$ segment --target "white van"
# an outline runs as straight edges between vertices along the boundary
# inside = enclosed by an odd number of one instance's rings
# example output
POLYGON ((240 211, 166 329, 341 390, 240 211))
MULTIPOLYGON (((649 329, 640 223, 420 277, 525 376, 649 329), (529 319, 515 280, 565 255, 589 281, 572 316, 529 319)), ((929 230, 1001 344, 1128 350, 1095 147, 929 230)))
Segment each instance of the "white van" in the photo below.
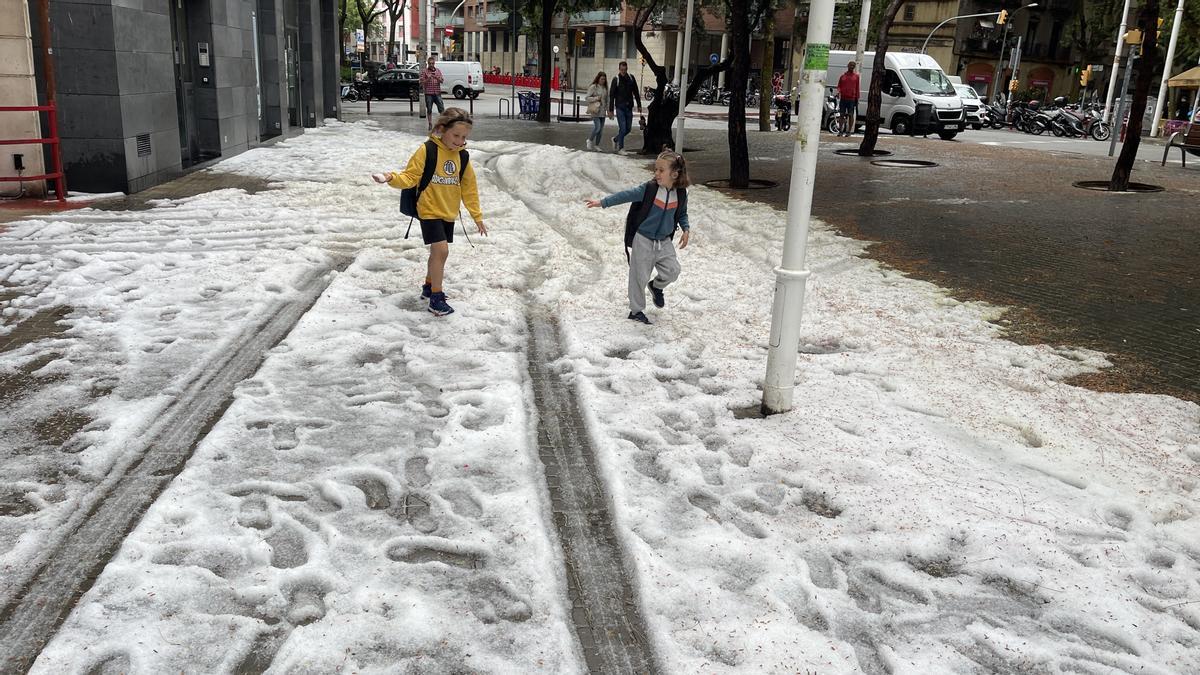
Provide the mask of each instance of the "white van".
MULTIPOLYGON (((965 129, 966 122, 962 103, 953 85, 936 61, 928 55, 888 51, 885 55, 885 71, 883 81, 880 113, 881 123, 895 134, 909 134, 917 103, 927 103, 932 105, 934 113, 933 128, 941 138, 949 140, 965 129)), ((873 70, 874 52, 865 52, 864 61, 857 70, 860 76, 859 121, 865 120, 871 78, 873 70)), ((855 60, 855 51, 830 51, 827 83, 834 86, 849 62, 855 60)))
POLYGON ((483 70, 480 63, 475 61, 437 61, 436 66, 443 74, 443 90, 453 94, 456 99, 463 99, 469 96, 474 99, 484 92, 483 70))

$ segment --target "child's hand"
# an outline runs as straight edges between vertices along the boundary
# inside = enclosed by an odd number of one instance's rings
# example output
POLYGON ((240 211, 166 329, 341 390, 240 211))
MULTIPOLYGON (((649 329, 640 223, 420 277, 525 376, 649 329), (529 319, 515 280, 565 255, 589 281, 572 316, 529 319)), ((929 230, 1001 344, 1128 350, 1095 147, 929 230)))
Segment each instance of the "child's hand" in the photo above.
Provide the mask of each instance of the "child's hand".
POLYGON ((684 230, 681 236, 679 248, 682 249, 687 247, 689 240, 690 230, 684 230))
POLYGON ((371 178, 378 183, 387 183, 391 181, 394 175, 390 172, 385 173, 375 173, 371 174, 371 178))
POLYGON ((488 232, 486 227, 483 221, 477 221, 476 224, 478 231, 481 236, 487 236, 488 232))
POLYGON ((602 204, 600 200, 590 199, 585 201, 588 208, 602 207, 602 204))

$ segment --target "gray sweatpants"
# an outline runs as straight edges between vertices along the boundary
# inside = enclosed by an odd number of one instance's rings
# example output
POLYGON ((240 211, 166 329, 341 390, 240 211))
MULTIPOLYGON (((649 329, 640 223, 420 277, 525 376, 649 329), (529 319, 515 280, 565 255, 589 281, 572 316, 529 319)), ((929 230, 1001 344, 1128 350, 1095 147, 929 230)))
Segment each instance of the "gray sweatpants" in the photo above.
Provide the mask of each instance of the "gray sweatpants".
POLYGON ((672 239, 652 240, 639 233, 634 238, 630 254, 629 285, 628 290, 630 313, 643 312, 646 306, 646 287, 652 272, 657 271, 655 286, 661 290, 677 279, 681 270, 672 239))

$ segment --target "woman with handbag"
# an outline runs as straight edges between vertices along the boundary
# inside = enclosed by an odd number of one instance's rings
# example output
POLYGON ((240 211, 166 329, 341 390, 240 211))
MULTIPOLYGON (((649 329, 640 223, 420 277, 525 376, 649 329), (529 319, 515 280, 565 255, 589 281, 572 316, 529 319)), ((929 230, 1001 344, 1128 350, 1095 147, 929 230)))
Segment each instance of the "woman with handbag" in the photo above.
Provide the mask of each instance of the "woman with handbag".
POLYGON ((588 89, 586 95, 587 113, 592 119, 594 126, 586 141, 587 150, 600 150, 603 129, 605 122, 605 114, 608 107, 608 99, 609 93, 606 73, 599 71, 588 89))

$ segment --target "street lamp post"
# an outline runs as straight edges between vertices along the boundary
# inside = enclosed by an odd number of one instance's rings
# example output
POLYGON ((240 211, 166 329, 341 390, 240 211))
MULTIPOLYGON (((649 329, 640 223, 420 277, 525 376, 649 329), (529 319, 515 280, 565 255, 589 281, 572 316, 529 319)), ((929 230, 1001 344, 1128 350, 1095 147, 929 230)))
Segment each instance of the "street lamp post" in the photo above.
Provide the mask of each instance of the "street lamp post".
POLYGON ((926 38, 921 49, 922 54, 926 53, 926 49, 929 41, 933 35, 938 30, 944 25, 952 21, 964 18, 971 18, 989 16, 999 16, 1001 11, 992 12, 972 14, 956 16, 948 18, 939 23, 929 34, 926 38))
POLYGON ((811 214, 825 84, 835 0, 812 0, 806 41, 807 47, 798 93, 800 104, 795 135, 786 227, 781 264, 775 268, 776 282, 761 411, 765 414, 783 413, 792 407, 801 320, 807 279, 810 273, 805 267, 808 227, 811 214))

